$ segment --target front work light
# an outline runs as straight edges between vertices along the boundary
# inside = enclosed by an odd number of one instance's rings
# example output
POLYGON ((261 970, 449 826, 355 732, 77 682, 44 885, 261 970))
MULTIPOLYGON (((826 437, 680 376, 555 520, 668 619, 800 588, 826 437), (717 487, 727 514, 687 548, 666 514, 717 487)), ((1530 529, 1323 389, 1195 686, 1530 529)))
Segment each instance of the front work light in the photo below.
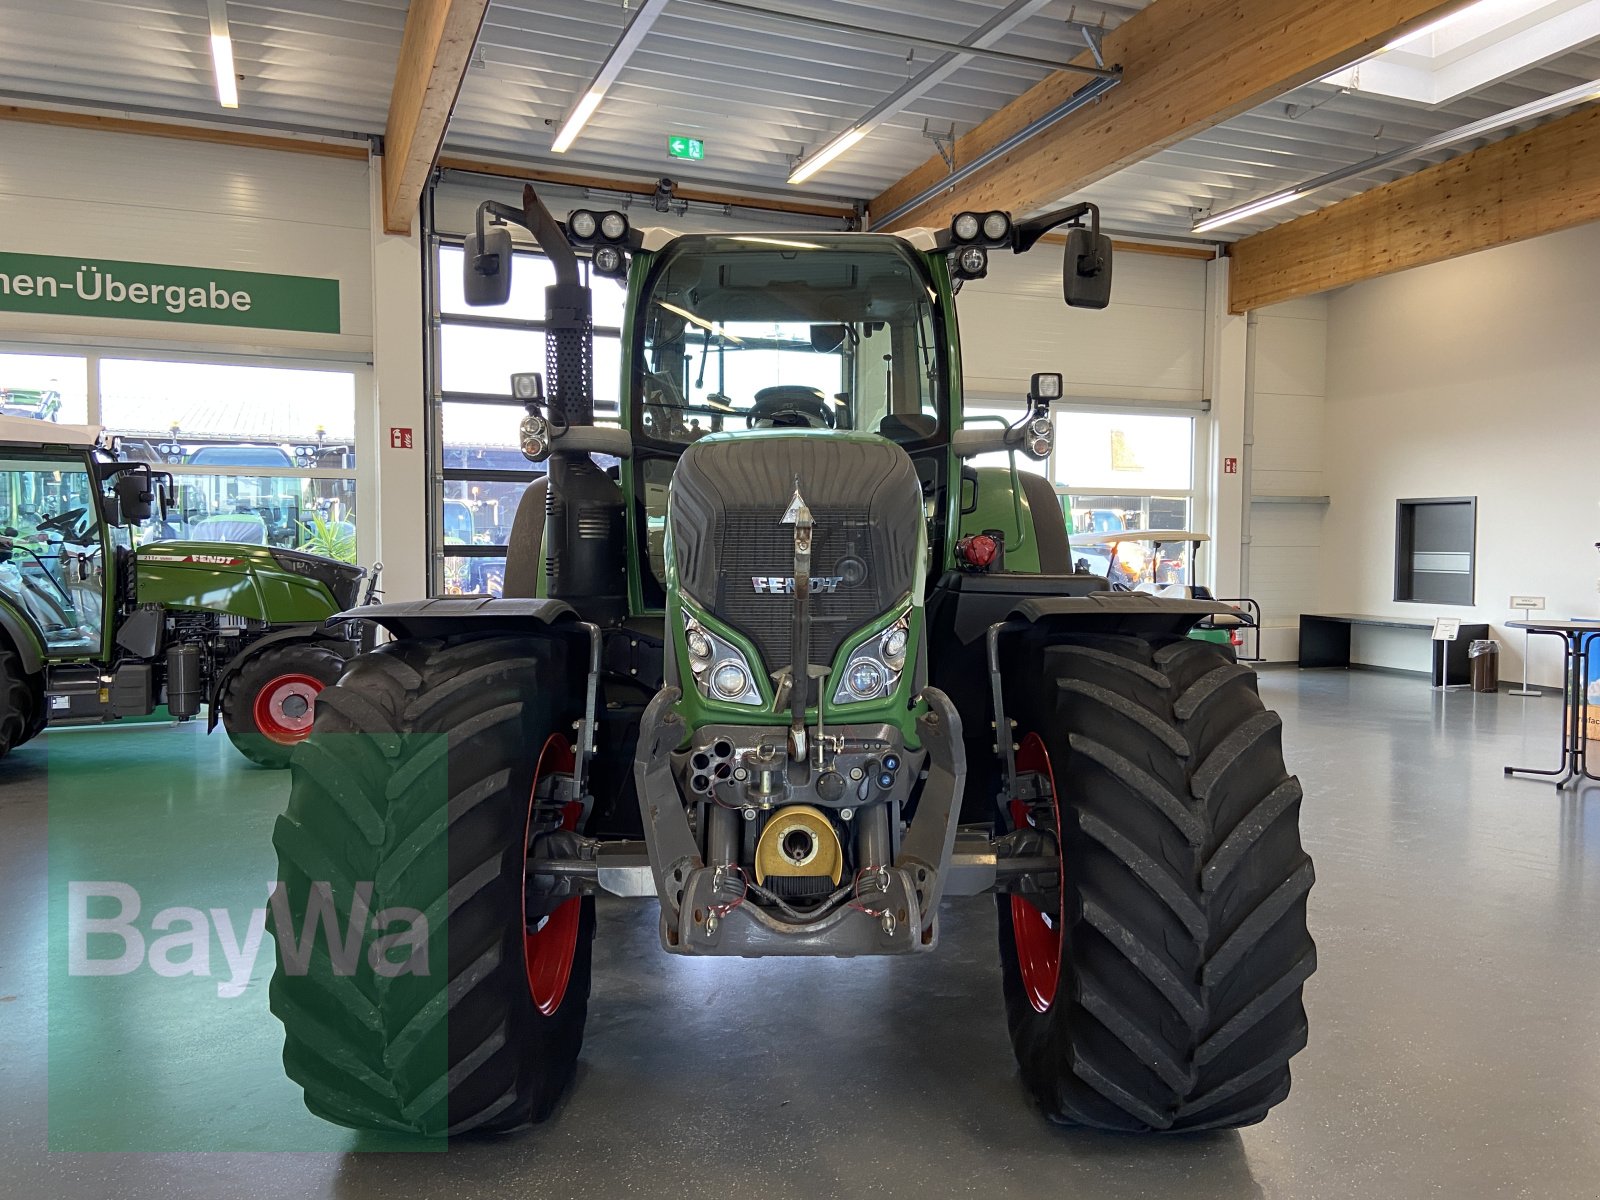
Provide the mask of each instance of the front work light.
POLYGON ((974 240, 978 237, 981 227, 981 220, 977 213, 959 213, 952 222, 951 228, 954 239, 961 242, 969 242, 974 240))
POLYGON ((595 213, 584 208, 570 213, 568 220, 568 230, 574 238, 580 241, 586 242, 594 239, 599 228, 599 220, 595 213))

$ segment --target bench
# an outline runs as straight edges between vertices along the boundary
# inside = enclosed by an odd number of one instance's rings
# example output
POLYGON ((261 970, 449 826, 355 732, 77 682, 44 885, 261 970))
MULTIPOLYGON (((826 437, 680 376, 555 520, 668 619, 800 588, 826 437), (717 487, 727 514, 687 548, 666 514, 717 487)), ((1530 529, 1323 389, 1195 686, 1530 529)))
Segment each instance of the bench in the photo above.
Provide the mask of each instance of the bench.
MULTIPOLYGON (((1417 630, 1431 638, 1435 622, 1430 619, 1350 614, 1302 614, 1300 618, 1298 663, 1301 668, 1350 668, 1351 631, 1355 626, 1417 630)), ((1431 679, 1434 687, 1470 684, 1470 669, 1467 651, 1470 641, 1489 637, 1489 625, 1462 623, 1455 641, 1433 643, 1431 679)))

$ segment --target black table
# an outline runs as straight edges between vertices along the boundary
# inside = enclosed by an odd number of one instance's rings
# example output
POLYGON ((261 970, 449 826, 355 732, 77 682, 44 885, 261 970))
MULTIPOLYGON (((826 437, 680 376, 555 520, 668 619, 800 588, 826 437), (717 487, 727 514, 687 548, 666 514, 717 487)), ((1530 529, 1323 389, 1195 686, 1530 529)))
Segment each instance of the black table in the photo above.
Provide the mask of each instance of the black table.
POLYGON ((1505 775, 1559 776, 1554 785, 1557 789, 1586 780, 1600 782, 1600 778, 1587 770, 1586 722, 1588 710, 1589 640, 1600 635, 1600 621, 1508 621, 1508 627, 1562 638, 1565 646, 1564 673, 1566 692, 1566 709, 1563 720, 1561 764, 1553 770, 1505 767, 1505 775))
MULTIPOLYGON (((1431 619, 1351 614, 1304 614, 1300 617, 1298 663, 1301 668, 1350 667, 1351 627, 1359 626, 1427 631, 1430 636, 1435 624, 1431 619)), ((1470 681, 1470 664, 1467 652, 1470 641, 1489 637, 1489 625, 1462 623, 1455 641, 1433 643, 1432 662, 1432 682, 1434 687, 1469 685, 1470 681)))

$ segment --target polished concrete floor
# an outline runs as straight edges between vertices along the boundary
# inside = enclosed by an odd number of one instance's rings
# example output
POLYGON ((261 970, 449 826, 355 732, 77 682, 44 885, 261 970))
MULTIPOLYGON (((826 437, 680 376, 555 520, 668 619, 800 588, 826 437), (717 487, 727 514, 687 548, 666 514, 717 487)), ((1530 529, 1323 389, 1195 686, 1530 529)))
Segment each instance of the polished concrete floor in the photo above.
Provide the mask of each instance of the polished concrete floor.
POLYGON ((277 1027, 265 1010, 265 954, 242 997, 219 999, 212 980, 129 977, 97 1002, 78 978, 62 988, 59 937, 46 938, 68 878, 146 880, 165 903, 258 905, 272 864, 267 838, 286 785, 196 728, 55 733, 0 764, 0 1196, 129 1198, 722 1196, 1355 1197, 1600 1196, 1600 784, 1575 793, 1502 776, 1502 765, 1553 758, 1560 702, 1430 691, 1424 681, 1374 673, 1266 671, 1262 691, 1285 716, 1291 768, 1305 781, 1304 835, 1319 870, 1310 910, 1322 966, 1307 988, 1312 1044, 1295 1062, 1295 1091, 1263 1124, 1240 1132, 1152 1140, 1060 1130, 1035 1115, 1021 1092, 1001 1018, 991 902, 950 903, 943 947, 925 960, 832 962, 683 961, 658 952, 650 907, 604 906, 591 1018, 576 1090, 553 1122, 533 1131, 434 1153, 389 1153, 307 1117, 276 1068, 277 1027), (168 1153, 50 1153, 49 1145, 173 1147, 168 1153), (169 781, 153 801, 136 795, 145 771, 169 781), (47 806, 46 756, 57 761, 47 806), (58 999, 47 1015, 46 978, 58 999))

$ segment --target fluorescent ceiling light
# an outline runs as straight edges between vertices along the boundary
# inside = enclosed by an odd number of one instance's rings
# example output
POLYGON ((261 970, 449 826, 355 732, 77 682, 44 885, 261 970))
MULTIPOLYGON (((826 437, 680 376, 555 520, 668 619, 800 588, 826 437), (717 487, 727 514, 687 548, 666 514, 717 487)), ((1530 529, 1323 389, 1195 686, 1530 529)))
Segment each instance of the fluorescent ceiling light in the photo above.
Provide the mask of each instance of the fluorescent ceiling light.
POLYGON ((604 96, 604 91, 592 90, 585 95, 573 109, 558 132, 552 146, 552 150, 557 153, 565 153, 571 146, 579 133, 598 107, 604 96))
POLYGON ((816 153, 804 158, 795 166, 788 179, 788 184, 795 185, 802 183, 852 147, 865 136, 865 130, 853 127, 833 138, 816 153))
POLYGON ((583 128, 598 108, 611 84, 615 81, 666 5, 667 0, 643 0, 635 16, 622 31, 586 89, 581 99, 564 119, 552 145, 552 152, 564 153, 570 148, 583 128))
POLYGON ((237 109, 239 105, 236 70, 228 21, 225 0, 208 0, 208 12, 210 28, 210 44, 219 102, 222 108, 237 109))
MULTIPOLYGON (((943 55, 913 79, 907 81, 852 124, 845 132, 823 146, 812 160, 816 166, 801 162, 787 182, 798 185, 833 158, 847 150, 863 136, 925 95, 973 59, 974 54, 951 52, 943 55), (851 137, 847 144, 834 148, 834 142, 851 137)), ((976 51, 990 47, 1012 29, 1048 6, 1051 0, 1014 0, 1009 6, 964 40, 962 45, 976 51)))
POLYGON ((742 343, 742 339, 730 333, 722 326, 712 323, 688 310, 668 302, 658 300, 657 304, 661 307, 708 331, 735 343, 742 343))
POLYGON ((1193 233, 1202 233, 1259 214, 1331 185, 1368 174, 1377 169, 1497 132, 1565 109, 1600 100, 1600 80, 1594 80, 1403 147, 1377 155, 1306 181, 1293 187, 1204 218, 1191 227, 1193 233))
POLYGON ((1208 232, 1228 224, 1251 217, 1289 203, 1303 194, 1302 188, 1295 188, 1261 198, 1202 219, 1193 226, 1192 233, 1208 232))

